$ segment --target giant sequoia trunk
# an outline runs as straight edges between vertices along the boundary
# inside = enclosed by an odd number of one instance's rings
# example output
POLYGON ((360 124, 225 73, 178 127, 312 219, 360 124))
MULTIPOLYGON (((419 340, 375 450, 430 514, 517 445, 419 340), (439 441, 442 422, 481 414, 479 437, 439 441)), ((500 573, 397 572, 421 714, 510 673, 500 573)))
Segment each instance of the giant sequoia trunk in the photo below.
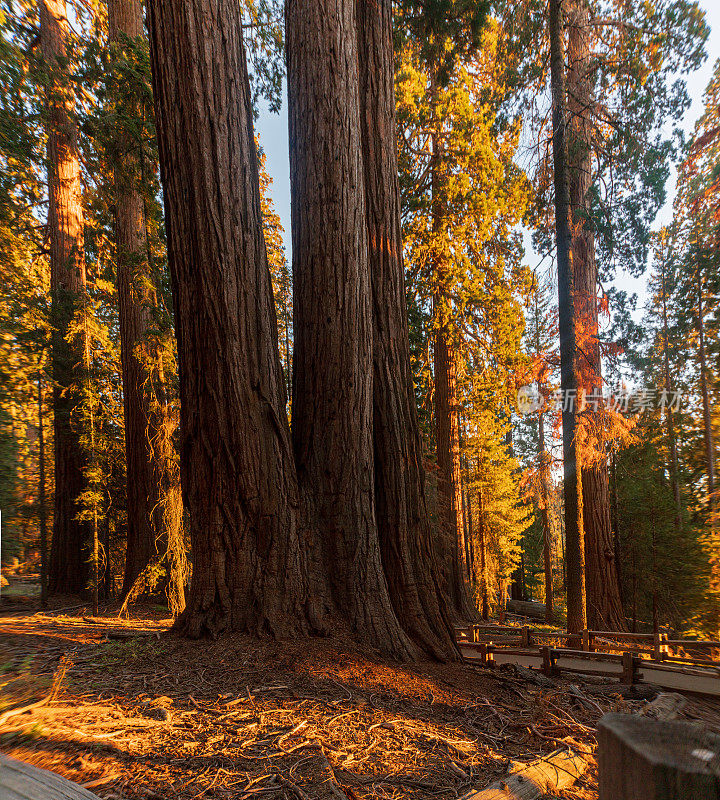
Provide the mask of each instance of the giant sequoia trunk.
POLYGON ((297 493, 285 407, 285 387, 277 347, 277 328, 262 226, 258 172, 239 4, 234 0, 150 0, 149 11, 152 68, 180 368, 182 485, 193 547, 193 574, 187 608, 176 625, 190 636, 215 635, 227 629, 288 634, 304 629, 304 585, 296 523, 297 493))
POLYGON ((373 338, 373 417, 376 518, 384 569, 393 607, 402 627, 423 650, 443 660, 455 656, 453 632, 441 586, 438 560, 431 546, 431 535, 424 489, 425 478, 421 457, 421 444, 409 355, 409 339, 404 281, 396 143, 391 0, 361 1, 357 4, 360 71, 360 124, 363 158, 372 302, 373 338))
POLYGON ((81 443, 81 411, 82 385, 86 375, 88 354, 87 338, 83 332, 68 338, 71 327, 82 330, 86 288, 86 275, 84 255, 84 221, 74 101, 67 72, 67 42, 69 29, 65 0, 39 0, 40 38, 47 76, 47 160, 49 195, 48 228, 50 244, 52 315, 52 352, 55 482, 54 521, 47 587, 51 593, 80 593, 88 587, 87 548, 89 541, 89 527, 76 519, 80 508, 78 499, 84 489, 85 456, 81 443))
POLYGON ((288 0, 286 15, 294 292, 293 438, 309 562, 312 623, 321 630, 328 629, 335 617, 342 616, 359 637, 401 658, 414 655, 418 650, 401 629, 391 603, 384 573, 375 518, 373 428, 373 331, 359 101, 358 38, 354 0, 288 0))
MULTIPOLYGON (((590 193, 592 182, 592 87, 594 68, 590 56, 590 31, 589 12, 586 0, 574 0, 569 18, 567 87, 569 123, 569 189, 573 223, 572 256, 575 297, 576 332, 578 343, 576 354, 580 386, 587 396, 598 398, 602 396, 601 356, 598 333, 597 287, 598 279, 594 235, 590 221, 590 193)), ((624 630, 625 626, 611 522, 607 459, 595 457, 591 460, 581 457, 586 584, 587 624, 594 629, 624 630)), ((602 423, 590 404, 584 412, 585 422, 592 428, 601 429, 602 423)), ((601 433, 597 439, 603 447, 601 433)))
POLYGON ((568 180, 568 158, 565 65, 562 0, 549 0, 549 27, 551 59, 552 132, 555 202, 555 222, 558 274, 558 298, 561 368, 561 389, 566 400, 562 408, 563 448, 563 485, 565 522, 567 594, 567 630, 576 634, 586 628, 585 579, 582 485, 576 447, 576 412, 574 401, 579 383, 575 355, 577 349, 572 256, 571 213, 568 180))
MULTIPOLYGON (((119 123, 117 127, 115 181, 117 274, 123 387, 127 478, 127 542, 123 595, 127 595, 136 579, 152 560, 165 555, 169 542, 177 543, 181 533, 182 504, 177 491, 178 480, 171 455, 172 424, 166 403, 162 360, 158 347, 151 339, 152 315, 156 300, 148 259, 144 200, 139 188, 142 176, 142 165, 139 161, 140 145, 119 123)), ((142 7, 139 0, 108 0, 108 18, 112 57, 121 57, 125 38, 141 43, 144 34, 142 7)), ((173 594, 182 597, 183 587, 179 580, 173 594)), ((137 109, 122 109, 130 114, 137 109)))

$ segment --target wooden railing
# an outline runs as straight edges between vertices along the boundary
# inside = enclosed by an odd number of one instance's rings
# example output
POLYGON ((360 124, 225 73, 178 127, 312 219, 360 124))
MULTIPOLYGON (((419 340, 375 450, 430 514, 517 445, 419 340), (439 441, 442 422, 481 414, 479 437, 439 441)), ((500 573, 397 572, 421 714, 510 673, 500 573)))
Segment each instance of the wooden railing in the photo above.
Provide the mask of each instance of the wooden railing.
POLYGON ((720 696, 720 659, 713 658, 720 650, 720 642, 684 639, 670 639, 665 631, 651 634, 587 630, 573 636, 561 631, 543 631, 529 627, 473 625, 458 629, 458 641, 467 659, 491 667, 508 663, 542 671, 547 675, 556 675, 563 672, 590 674, 617 678, 622 682, 631 684, 640 681, 676 689, 720 696))

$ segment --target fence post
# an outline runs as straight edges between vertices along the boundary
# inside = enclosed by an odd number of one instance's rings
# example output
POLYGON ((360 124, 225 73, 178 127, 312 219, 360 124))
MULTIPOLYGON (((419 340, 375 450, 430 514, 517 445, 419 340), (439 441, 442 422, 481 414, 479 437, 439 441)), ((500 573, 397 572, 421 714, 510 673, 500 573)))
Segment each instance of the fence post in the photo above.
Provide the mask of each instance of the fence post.
POLYGON ((543 662, 542 671, 546 676, 551 677, 555 671, 554 660, 552 652, 552 648, 548 646, 540 647, 543 662))
POLYGON ((635 715, 610 713, 600 719, 598 730, 599 800, 720 800, 720 738, 699 726, 684 722, 655 720, 635 715))
POLYGON ((666 633, 658 632, 654 633, 653 658, 656 660, 661 661, 666 658, 668 651, 668 645, 666 644, 668 637, 666 633))
POLYGON ((591 652, 592 650, 591 640, 590 633, 588 629, 584 629, 582 633, 582 644, 581 649, 586 652, 591 652))
POLYGON ((621 683, 632 685, 635 681, 635 667, 636 663, 634 654, 631 652, 623 652, 622 657, 622 669, 623 667, 621 683))
POLYGON ((528 626, 524 626, 520 632, 520 639, 521 639, 520 643, 522 647, 530 647, 530 629, 528 626))
POLYGON ((492 643, 486 644, 480 644, 481 653, 483 657, 484 664, 489 668, 494 668, 496 664, 493 653, 494 651, 494 647, 492 643))

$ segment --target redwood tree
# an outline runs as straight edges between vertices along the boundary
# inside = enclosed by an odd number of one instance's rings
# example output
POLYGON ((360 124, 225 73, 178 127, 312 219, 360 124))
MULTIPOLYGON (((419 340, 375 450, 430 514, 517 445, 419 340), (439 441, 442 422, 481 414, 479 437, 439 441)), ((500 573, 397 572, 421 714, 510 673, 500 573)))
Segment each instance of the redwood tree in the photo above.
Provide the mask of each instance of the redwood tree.
POLYGON ((568 170, 567 107, 562 0, 549 0, 549 26, 551 65, 552 116, 552 139, 555 197, 555 229, 557 250, 561 379, 561 387, 565 400, 562 409, 563 449, 563 479, 567 589, 567 628, 570 633, 577 633, 586 628, 585 579, 582 484, 576 446, 576 413, 575 400, 579 384, 575 354, 577 350, 571 223, 571 212, 568 170))
MULTIPOLYGON (((575 297, 574 306, 576 333, 576 369, 581 388, 592 400, 583 413, 584 423, 599 431, 602 425, 601 418, 593 409, 592 403, 600 403, 603 392, 601 354, 598 331, 598 309, 597 300, 598 272, 590 206, 593 177, 592 135, 593 129, 593 101, 592 88, 595 67, 592 61, 590 44, 591 30, 587 0, 572 0, 568 21, 567 109, 568 113, 568 175, 572 222, 572 265, 575 297)), ((593 458, 582 458, 582 491, 586 584, 587 623, 591 628, 621 630, 625 627, 611 521, 607 458, 596 453, 593 458)), ((603 447, 602 435, 597 439, 603 447)))
POLYGON ((151 0, 149 7, 150 48, 179 359, 181 407, 181 463, 183 495, 189 514, 194 569, 187 607, 176 626, 190 636, 216 635, 227 629, 288 634, 304 629, 304 584, 297 524, 297 491, 285 405, 285 387, 277 347, 277 328, 262 225, 257 155, 255 147, 240 5, 233 0, 151 0))
MULTIPOLYGON (((443 564, 446 589, 452 615, 455 619, 466 621, 472 617, 465 577, 467 572, 465 560, 460 449, 460 426, 457 387, 457 365, 454 335, 451 324, 449 278, 449 270, 442 248, 438 247, 435 252, 433 268, 436 287, 433 299, 433 312, 435 328, 434 345, 434 403, 436 454, 438 470, 438 513, 444 543, 443 564)), ((437 113, 437 76, 438 66, 434 64, 434 70, 431 74, 431 91, 435 129, 431 135, 432 153, 430 164, 432 197, 431 201, 433 233, 440 237, 445 226, 442 200, 446 166, 441 149, 440 127, 442 122, 437 113)))
POLYGON ((442 588, 437 557, 431 546, 431 534, 425 495, 420 434, 410 362, 401 232, 396 140, 392 22, 392 6, 390 0, 380 0, 376 3, 361 2, 357 5, 360 71, 360 118, 372 302, 373 342, 373 420, 376 518, 384 569, 393 606, 403 628, 425 651, 443 659, 454 656, 453 633, 442 588))
POLYGON ((373 329, 360 117, 358 43, 354 0, 288 0, 286 16, 294 293, 293 440, 303 512, 303 535, 308 548, 311 620, 317 629, 326 631, 337 614, 345 618, 356 635, 402 658, 419 652, 403 631, 394 613, 383 569, 375 515, 373 429, 373 329))
MULTIPOLYGON (((152 333, 156 294, 148 257, 144 196, 141 191, 143 146, 122 123, 126 119, 134 122, 139 112, 138 103, 134 99, 133 87, 129 87, 130 107, 118 109, 115 133, 115 240, 117 259, 117 286, 119 311, 127 473, 127 543, 123 595, 127 595, 137 578, 152 561, 164 556, 170 544, 176 547, 181 534, 182 504, 179 495, 171 442, 173 427, 166 401, 163 360, 160 347, 152 333)), ((132 48, 144 46, 144 29, 141 3, 137 0, 108 0, 108 19, 112 60, 133 57, 132 48)), ((176 574, 174 590, 170 593, 174 603, 184 606, 182 577, 176 574)))
POLYGON ((82 323, 86 288, 86 273, 84 253, 84 219, 74 100, 67 68, 69 27, 65 0, 39 0, 40 40, 46 74, 47 107, 46 114, 48 186, 49 190, 48 227, 50 250, 52 317, 52 353, 55 483, 54 523, 48 574, 48 590, 53 593, 77 593, 86 590, 88 575, 87 561, 88 525, 77 520, 80 509, 78 500, 84 488, 85 457, 81 443, 81 388, 87 366, 88 346, 82 323))

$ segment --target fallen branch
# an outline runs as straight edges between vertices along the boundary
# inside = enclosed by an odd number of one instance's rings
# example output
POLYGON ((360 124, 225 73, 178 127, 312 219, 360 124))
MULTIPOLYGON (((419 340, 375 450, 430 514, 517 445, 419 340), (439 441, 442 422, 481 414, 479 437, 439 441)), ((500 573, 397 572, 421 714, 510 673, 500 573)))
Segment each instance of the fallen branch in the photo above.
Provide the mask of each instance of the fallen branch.
POLYGON ((49 693, 42 699, 27 705, 5 711, 0 717, 0 728, 12 717, 34 710, 41 707, 54 700, 58 693, 67 671, 73 664, 73 660, 69 655, 64 655, 61 659, 55 672, 49 693))
POLYGON ((674 720, 679 718, 680 714, 686 706, 687 702, 683 696, 676 693, 662 693, 640 710, 638 715, 660 720, 674 720))
POLYGON ((461 800, 536 800, 546 794, 554 793, 568 787, 578 779, 587 769, 589 761, 587 754, 577 754, 568 749, 558 750, 539 760, 523 765, 510 775, 481 790, 472 790, 463 795, 461 800))

